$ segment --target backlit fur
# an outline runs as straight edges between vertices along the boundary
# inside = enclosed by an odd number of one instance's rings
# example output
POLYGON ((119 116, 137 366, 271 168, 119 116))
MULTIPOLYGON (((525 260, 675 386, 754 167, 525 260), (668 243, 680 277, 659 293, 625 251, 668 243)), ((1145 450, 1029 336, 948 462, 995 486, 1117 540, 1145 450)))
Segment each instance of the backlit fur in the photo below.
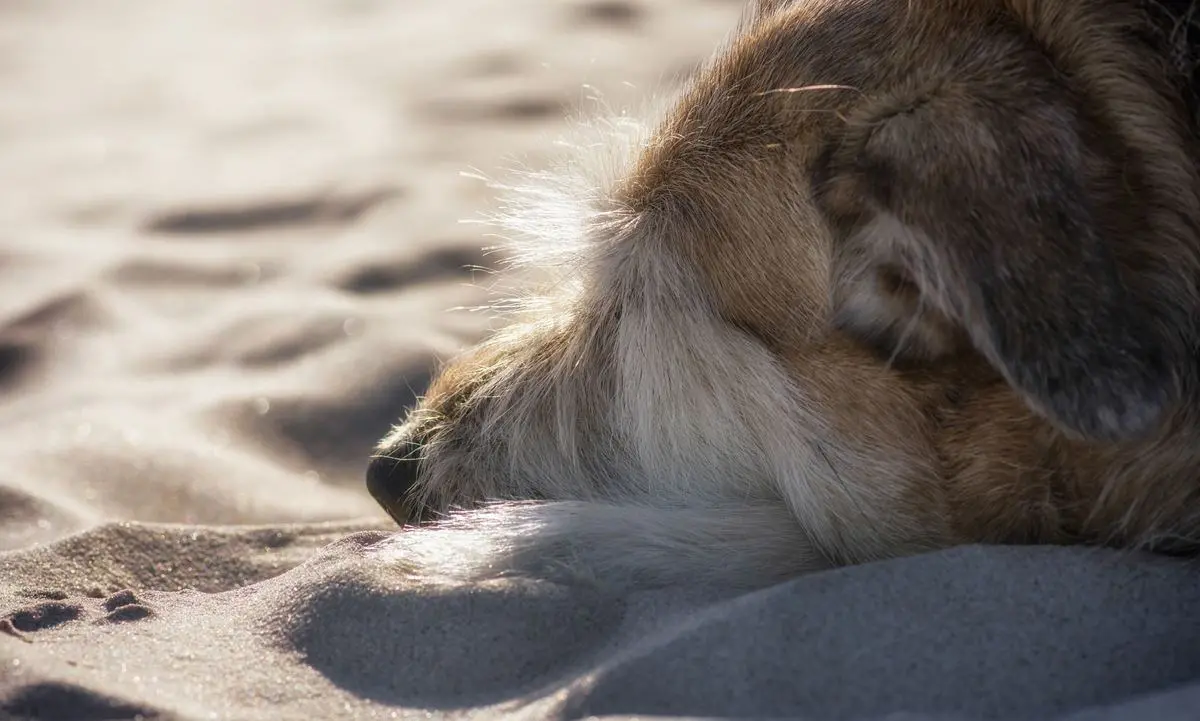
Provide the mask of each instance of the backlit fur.
POLYGON ((756 586, 826 566, 875 560, 966 543, 1073 543, 1189 551, 1200 541, 1200 440, 1195 417, 1196 318, 1200 318, 1200 194, 1188 58, 1177 38, 1187 16, 1142 0, 764 0, 656 122, 606 125, 603 156, 588 142, 561 171, 506 190, 511 203, 499 220, 513 241, 512 258, 551 274, 542 290, 514 304, 509 326, 441 371, 417 409, 380 444, 371 491, 398 520, 414 525, 387 543, 388 554, 417 575, 476 578, 515 573, 589 578, 607 584, 701 582, 756 586))

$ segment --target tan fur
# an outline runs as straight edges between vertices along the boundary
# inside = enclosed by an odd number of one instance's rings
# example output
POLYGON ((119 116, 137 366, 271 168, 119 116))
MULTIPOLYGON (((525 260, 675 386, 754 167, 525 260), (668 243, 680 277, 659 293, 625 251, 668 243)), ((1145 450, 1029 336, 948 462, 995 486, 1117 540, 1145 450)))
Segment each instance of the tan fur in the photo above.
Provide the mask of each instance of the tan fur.
MULTIPOLYGON (((413 522, 496 500, 583 501, 610 509, 609 519, 660 509, 642 525, 579 520, 589 506, 519 506, 522 520, 543 512, 541 528, 614 548, 608 566, 625 563, 638 578, 671 577, 672 563, 755 585, 829 563, 850 563, 966 543, 1080 543, 1187 550, 1200 543, 1200 442, 1195 413, 1196 318, 1200 318, 1200 181, 1184 78, 1165 47, 1137 40, 1129 31, 1160 32, 1139 0, 760 0, 747 21, 611 177, 545 189, 508 224, 534 238, 529 262, 556 265, 559 279, 510 328, 444 369, 416 411, 383 442, 371 472, 371 491, 400 522, 413 522), (783 522, 733 524, 737 507, 786 510, 783 522), (670 515, 681 509, 711 509, 705 521, 670 515), (759 540, 774 553, 736 555, 759 540)), ((491 528, 506 518, 478 510, 446 521, 451 529, 491 528)), ((510 541, 507 563, 492 555, 493 570, 519 567, 510 541)), ((594 553, 581 545, 563 563, 594 553)))

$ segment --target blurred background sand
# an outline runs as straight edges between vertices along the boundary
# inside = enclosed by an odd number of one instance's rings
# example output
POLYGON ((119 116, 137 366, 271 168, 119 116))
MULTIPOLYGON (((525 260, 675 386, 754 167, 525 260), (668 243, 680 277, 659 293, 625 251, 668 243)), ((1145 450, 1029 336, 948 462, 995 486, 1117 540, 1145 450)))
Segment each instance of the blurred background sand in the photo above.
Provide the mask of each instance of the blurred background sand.
POLYGON ((599 112, 596 93, 613 105, 661 90, 697 64, 736 23, 740 2, 708 0, 318 0, 300 3, 283 0, 9 0, 0 8, 0 240, 0 550, 45 543, 110 520, 217 524, 294 522, 382 516, 363 489, 362 473, 373 444, 424 388, 434 363, 480 337, 488 321, 483 314, 451 311, 485 301, 469 267, 497 263, 479 251, 490 242, 481 226, 460 224, 491 209, 491 190, 460 173, 477 169, 492 177, 519 163, 542 168, 571 117, 599 112))

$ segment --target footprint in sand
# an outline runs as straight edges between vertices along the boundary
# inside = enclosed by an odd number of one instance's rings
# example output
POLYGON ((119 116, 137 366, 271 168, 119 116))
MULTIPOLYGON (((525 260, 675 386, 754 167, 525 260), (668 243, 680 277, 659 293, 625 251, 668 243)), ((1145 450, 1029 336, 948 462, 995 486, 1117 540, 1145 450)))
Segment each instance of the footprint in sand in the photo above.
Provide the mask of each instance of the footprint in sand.
POLYGON ((28 641, 25 635, 47 630, 78 619, 84 614, 83 605, 56 600, 50 600, 12 612, 0 619, 0 632, 28 641))
POLYGON ((136 596, 132 590, 123 590, 106 599, 103 603, 103 608, 109 613, 97 623, 121 623, 146 619, 154 615, 153 609, 136 596))
MULTIPOLYGON (((55 591, 33 593, 35 597, 47 599, 39 603, 10 612, 0 619, 0 633, 4 633, 26 641, 31 641, 28 635, 52 629, 83 618, 88 612, 83 604, 67 601, 67 594, 55 591)), ((93 622, 97 624, 122 623, 147 619, 155 615, 153 609, 145 603, 131 590, 126 589, 113 594, 103 601, 101 606, 106 615, 93 622)))

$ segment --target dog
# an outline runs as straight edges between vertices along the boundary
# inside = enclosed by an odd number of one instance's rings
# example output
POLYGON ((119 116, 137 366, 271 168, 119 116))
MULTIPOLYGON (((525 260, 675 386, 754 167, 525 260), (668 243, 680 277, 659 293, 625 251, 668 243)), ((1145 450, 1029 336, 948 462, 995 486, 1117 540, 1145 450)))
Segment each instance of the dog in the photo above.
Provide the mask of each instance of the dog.
POLYGON ((686 582, 757 588, 808 572, 969 544, 1081 544, 1188 554, 1200 547, 1200 439, 1196 375, 1200 322, 1200 201, 1190 4, 1133 0, 757 0, 733 35, 657 120, 641 128, 614 127, 606 144, 618 159, 583 159, 521 188, 503 218, 517 261, 551 272, 546 283, 516 304, 509 325, 441 370, 416 408, 380 443, 366 475, 371 494, 405 528, 388 542, 393 557, 415 574, 473 580, 515 574, 647 587, 686 582))

